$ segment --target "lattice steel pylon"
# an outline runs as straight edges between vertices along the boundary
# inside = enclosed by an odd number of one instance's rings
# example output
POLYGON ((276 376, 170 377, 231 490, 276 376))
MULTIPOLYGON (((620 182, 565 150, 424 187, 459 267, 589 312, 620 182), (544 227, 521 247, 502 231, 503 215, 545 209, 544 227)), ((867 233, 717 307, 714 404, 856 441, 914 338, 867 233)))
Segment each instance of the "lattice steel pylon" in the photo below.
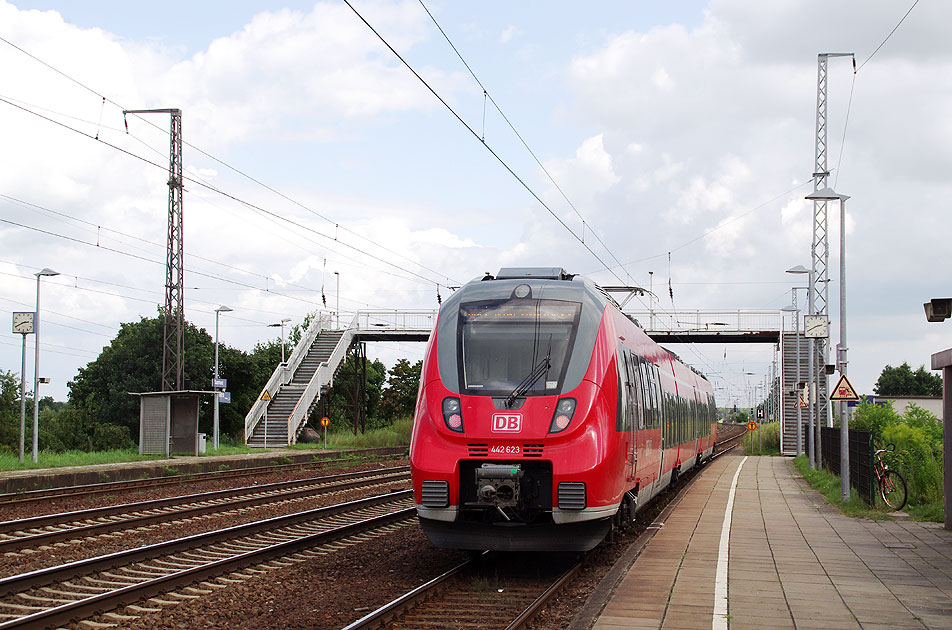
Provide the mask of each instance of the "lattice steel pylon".
MULTIPOLYGON (((828 315, 829 275, 829 247, 827 201, 814 201, 813 218, 813 236, 811 248, 812 267, 814 282, 812 289, 813 306, 811 314, 828 315)), ((853 57, 855 66, 854 53, 819 53, 818 60, 815 153, 814 182, 814 192, 827 187, 829 174, 827 157, 827 60, 832 57, 853 57)), ((828 363, 829 351, 829 340, 817 339, 818 368, 828 363)), ((817 396, 817 415, 821 417, 819 407, 819 396, 817 396)))
MULTIPOLYGON (((183 303, 184 285, 183 204, 182 113, 180 109, 123 110, 124 118, 127 113, 169 113, 171 118, 170 135, 170 153, 168 211, 168 225, 165 305, 163 321, 162 391, 182 390, 184 378, 184 307, 183 303)), ((125 127, 128 133, 128 122, 125 127)))

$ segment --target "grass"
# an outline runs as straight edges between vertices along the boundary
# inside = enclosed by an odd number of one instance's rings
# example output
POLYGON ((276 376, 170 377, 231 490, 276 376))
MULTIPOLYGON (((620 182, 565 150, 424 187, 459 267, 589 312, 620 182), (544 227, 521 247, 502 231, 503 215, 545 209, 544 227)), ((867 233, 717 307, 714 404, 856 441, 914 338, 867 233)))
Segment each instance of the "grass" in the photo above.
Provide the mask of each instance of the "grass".
POLYGON ((124 449, 111 451, 95 452, 69 451, 58 453, 43 451, 38 452, 38 462, 34 463, 30 454, 26 455, 24 463, 19 462, 17 455, 5 453, 0 454, 0 471, 22 470, 71 466, 84 466, 88 465, 152 460, 157 458, 153 456, 139 455, 136 449, 124 449))
POLYGON ((744 450, 747 455, 780 455, 780 422, 767 423, 759 424, 758 429, 752 431, 748 431, 742 440, 744 450))
MULTIPOLYGON (((793 463, 810 485, 823 494, 827 502, 839 508, 844 515, 869 518, 875 520, 883 520, 888 519, 893 511, 885 505, 877 495, 876 506, 871 509, 853 487, 850 498, 845 504, 841 500, 841 478, 825 469, 809 470, 808 456, 804 454, 795 458, 793 463)), ((944 506, 942 500, 919 505, 907 503, 902 511, 907 512, 914 520, 940 523, 944 522, 944 506)))
MULTIPOLYGON (((33 462, 28 452, 24 462, 20 463, 16 454, 0 452, 0 471, 6 471, 131 462, 165 460, 165 456, 139 455, 137 448, 95 452, 70 451, 59 453, 39 451, 37 464, 33 462)), ((405 446, 409 444, 411 419, 403 419, 395 422, 392 426, 356 435, 348 431, 328 434, 328 449, 355 449, 394 446, 405 446)), ((268 452, 286 453, 298 450, 310 450, 323 448, 323 442, 316 444, 300 444, 287 447, 263 450, 248 447, 243 444, 220 444, 220 449, 212 450, 210 442, 203 457, 268 452)))
POLYGON ((888 514, 891 510, 882 505, 871 509, 853 488, 850 492, 850 499, 845 503, 841 501, 841 480, 839 475, 835 475, 824 469, 809 470, 809 464, 807 455, 800 455, 794 459, 794 464, 806 481, 824 496, 827 502, 839 508, 844 515, 855 517, 863 517, 878 520, 884 520, 889 518, 888 514))
MULTIPOLYGON (((328 432, 327 437, 327 448, 332 449, 351 449, 388 447, 409 445, 412 421, 409 417, 395 421, 391 426, 367 431, 362 434, 354 435, 352 431, 328 432)), ((298 445, 303 448, 323 447, 323 441, 316 444, 298 445)), ((323 439, 323 432, 320 433, 323 439)))

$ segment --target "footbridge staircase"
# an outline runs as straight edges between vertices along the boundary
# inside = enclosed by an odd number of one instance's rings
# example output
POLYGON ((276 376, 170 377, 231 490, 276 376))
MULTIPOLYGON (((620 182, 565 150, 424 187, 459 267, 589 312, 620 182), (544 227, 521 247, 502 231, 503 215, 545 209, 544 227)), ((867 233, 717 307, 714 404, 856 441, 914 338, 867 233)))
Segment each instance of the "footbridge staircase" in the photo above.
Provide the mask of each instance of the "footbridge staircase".
POLYGON ((436 319, 436 311, 359 311, 347 325, 341 327, 339 319, 327 313, 314 318, 286 362, 278 365, 245 418, 245 441, 248 446, 262 448, 286 446, 295 442, 311 411, 330 388, 352 345, 369 341, 427 341, 436 319))

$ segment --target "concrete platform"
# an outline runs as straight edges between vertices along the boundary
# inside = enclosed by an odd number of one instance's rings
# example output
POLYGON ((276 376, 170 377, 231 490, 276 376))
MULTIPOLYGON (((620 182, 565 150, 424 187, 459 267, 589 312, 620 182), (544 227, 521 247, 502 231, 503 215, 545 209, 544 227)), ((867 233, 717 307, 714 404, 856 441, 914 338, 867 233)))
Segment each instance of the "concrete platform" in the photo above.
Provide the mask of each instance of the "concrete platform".
POLYGON ((643 629, 757 628, 838 629, 952 628, 952 535, 939 524, 914 522, 904 519, 877 521, 845 517, 802 480, 788 458, 725 456, 710 464, 667 517, 613 591, 593 626, 596 630, 643 629), (727 511, 733 485, 733 509, 727 511))

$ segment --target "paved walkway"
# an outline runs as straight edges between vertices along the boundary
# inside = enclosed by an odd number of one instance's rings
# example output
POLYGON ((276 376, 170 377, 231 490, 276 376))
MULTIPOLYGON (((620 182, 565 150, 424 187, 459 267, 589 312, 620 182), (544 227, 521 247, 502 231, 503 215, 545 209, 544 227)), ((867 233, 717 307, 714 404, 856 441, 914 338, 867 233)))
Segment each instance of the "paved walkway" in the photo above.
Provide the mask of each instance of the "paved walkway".
POLYGON ((838 629, 952 628, 952 534, 937 524, 903 520, 873 521, 844 517, 801 479, 789 459, 774 457, 744 457, 728 455, 713 462, 696 481, 623 578, 594 626, 596 630, 641 629, 757 628, 838 629), (732 482, 740 465, 729 530, 725 530, 726 590, 726 615, 714 614, 719 548, 732 482))

